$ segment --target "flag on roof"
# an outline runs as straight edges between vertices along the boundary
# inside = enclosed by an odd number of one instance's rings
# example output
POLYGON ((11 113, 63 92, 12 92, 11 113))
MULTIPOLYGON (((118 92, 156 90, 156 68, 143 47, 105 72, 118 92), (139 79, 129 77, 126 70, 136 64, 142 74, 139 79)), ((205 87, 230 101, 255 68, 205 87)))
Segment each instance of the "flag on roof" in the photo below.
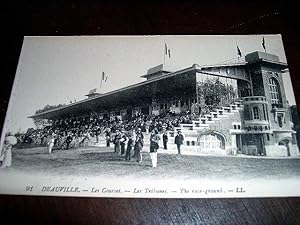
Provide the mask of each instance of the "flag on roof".
POLYGON ((106 72, 102 72, 102 81, 103 79, 106 83, 108 76, 104 73, 106 72))
POLYGON ((262 42, 262 46, 265 52, 266 52, 265 40, 263 36, 262 42))
POLYGON ((237 52, 239 57, 243 56, 242 55, 240 48, 239 48, 237 44, 237 52))

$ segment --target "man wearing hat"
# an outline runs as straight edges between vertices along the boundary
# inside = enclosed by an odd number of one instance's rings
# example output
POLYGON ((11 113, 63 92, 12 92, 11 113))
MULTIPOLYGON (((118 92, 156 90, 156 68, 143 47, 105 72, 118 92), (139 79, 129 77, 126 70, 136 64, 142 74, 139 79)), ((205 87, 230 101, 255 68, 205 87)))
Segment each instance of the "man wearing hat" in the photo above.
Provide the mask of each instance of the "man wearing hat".
POLYGON ((111 135, 111 129, 109 128, 108 127, 105 131, 106 145, 106 147, 110 147, 111 135))
POLYGON ((159 149, 159 145, 158 143, 160 139, 159 134, 158 136, 158 131, 156 128, 151 131, 150 142, 150 156, 152 164, 153 167, 157 167, 157 150, 159 149))
POLYGON ((178 130, 178 132, 175 138, 175 144, 177 145, 178 155, 181 155, 181 150, 180 148, 183 143, 184 139, 183 135, 181 134, 181 130, 178 130))
POLYGON ((137 131, 136 136, 134 149, 136 157, 137 157, 137 162, 141 163, 142 161, 142 156, 141 152, 144 144, 144 137, 141 131, 141 128, 138 128, 137 131))
POLYGON ((127 139, 126 132, 125 134, 125 129, 122 129, 121 132, 120 146, 121 148, 121 155, 125 155, 125 147, 127 139))
POLYGON ((48 148, 48 152, 50 155, 54 146, 55 140, 55 136, 56 135, 52 134, 47 144, 48 148))
POLYGON ((117 129, 116 132, 114 139, 114 143, 115 147, 114 150, 117 154, 121 154, 120 147, 120 141, 122 137, 121 138, 121 133, 119 129, 117 129))
POLYGON ((162 136, 163 142, 163 147, 166 151, 167 149, 168 135, 166 130, 165 128, 162 136))
POLYGON ((125 158, 126 161, 130 161, 132 152, 131 152, 134 145, 135 138, 134 136, 134 132, 132 131, 131 130, 128 134, 128 138, 127 147, 126 151, 125 158))

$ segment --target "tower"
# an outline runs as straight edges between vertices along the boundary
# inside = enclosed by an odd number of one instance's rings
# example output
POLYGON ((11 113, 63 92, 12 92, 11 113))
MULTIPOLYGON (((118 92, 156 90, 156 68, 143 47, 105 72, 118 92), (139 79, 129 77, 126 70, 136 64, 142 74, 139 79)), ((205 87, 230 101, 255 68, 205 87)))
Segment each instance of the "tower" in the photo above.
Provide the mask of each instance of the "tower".
POLYGON ((287 64, 280 62, 278 56, 262 52, 254 52, 249 54, 245 57, 251 78, 253 95, 248 97, 244 98, 244 125, 247 132, 244 139, 248 146, 255 146, 258 154, 270 156, 284 156, 299 155, 295 137, 295 132, 292 128, 292 123, 290 122, 289 107, 285 93, 282 76, 285 69, 287 69, 287 64))

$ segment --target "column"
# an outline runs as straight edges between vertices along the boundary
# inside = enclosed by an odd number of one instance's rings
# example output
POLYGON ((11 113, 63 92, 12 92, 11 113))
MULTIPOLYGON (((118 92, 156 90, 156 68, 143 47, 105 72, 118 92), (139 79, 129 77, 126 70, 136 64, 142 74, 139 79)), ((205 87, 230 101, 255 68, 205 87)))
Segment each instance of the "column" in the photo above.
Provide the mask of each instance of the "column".
POLYGON ((232 134, 231 137, 232 152, 233 155, 236 155, 237 153, 236 137, 236 134, 232 134))

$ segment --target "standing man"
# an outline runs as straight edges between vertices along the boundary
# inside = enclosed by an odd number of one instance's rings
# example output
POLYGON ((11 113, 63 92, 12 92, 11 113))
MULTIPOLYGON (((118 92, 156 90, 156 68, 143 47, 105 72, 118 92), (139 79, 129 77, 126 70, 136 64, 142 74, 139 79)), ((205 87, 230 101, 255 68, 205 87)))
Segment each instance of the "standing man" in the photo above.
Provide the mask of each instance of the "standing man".
POLYGON ((122 130, 121 133, 120 145, 121 149, 121 155, 124 156, 125 154, 125 147, 127 139, 126 135, 125 130, 122 130))
POLYGON ((163 140, 163 147, 166 151, 167 150, 167 146, 168 138, 167 132, 168 131, 164 130, 162 138, 163 140))
POLYGON ((109 128, 107 128, 105 132, 106 142, 106 147, 110 147, 111 135, 111 129, 109 128))
POLYGON ((158 143, 160 139, 160 137, 159 137, 157 129, 153 129, 151 132, 150 141, 150 156, 152 164, 152 167, 157 167, 157 150, 159 149, 159 145, 158 143))
POLYGON ((72 137, 71 133, 69 132, 66 139, 66 150, 68 150, 70 146, 70 142, 71 143, 73 138, 72 137))
POLYGON ((55 140, 54 135, 51 135, 50 139, 47 144, 48 148, 48 153, 51 154, 52 152, 52 150, 54 146, 55 140))
POLYGON ((125 159, 126 161, 130 161, 132 152, 132 149, 134 145, 134 140, 135 142, 133 132, 130 131, 128 135, 128 139, 126 152, 125 159))
POLYGON ((142 163, 142 156, 141 152, 144 144, 144 137, 141 131, 141 128, 138 128, 137 131, 136 135, 136 139, 135 143, 134 150, 136 154, 137 160, 138 163, 142 163))
POLYGON ((99 137, 100 139, 101 129, 99 125, 98 124, 95 130, 96 142, 98 144, 100 142, 99 137))
POLYGON ((121 134, 119 130, 117 128, 114 140, 115 149, 114 150, 117 154, 121 154, 120 147, 121 134))
POLYGON ((181 155, 181 150, 180 148, 183 143, 184 139, 183 135, 182 135, 180 130, 178 130, 178 132, 175 138, 175 144, 177 145, 178 155, 181 155))

